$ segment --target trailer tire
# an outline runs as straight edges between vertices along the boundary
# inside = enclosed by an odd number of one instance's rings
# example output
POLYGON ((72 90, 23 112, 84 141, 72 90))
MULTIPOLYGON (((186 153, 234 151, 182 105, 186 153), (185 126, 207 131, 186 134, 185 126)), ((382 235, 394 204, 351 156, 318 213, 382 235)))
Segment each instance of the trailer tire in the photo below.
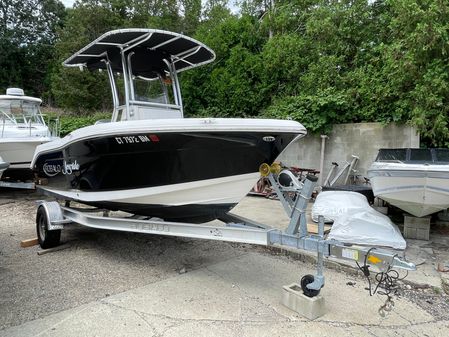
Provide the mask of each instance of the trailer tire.
POLYGON ((309 297, 313 297, 317 296, 320 292, 320 290, 311 289, 307 288, 307 285, 314 282, 314 276, 309 274, 302 276, 300 284, 302 289, 305 296, 309 297))
POLYGON ((39 244, 42 249, 46 249, 54 247, 60 244, 60 240, 61 234, 61 230, 48 230, 48 221, 49 221, 46 210, 43 206, 39 206, 36 217, 36 228, 38 240, 39 244))

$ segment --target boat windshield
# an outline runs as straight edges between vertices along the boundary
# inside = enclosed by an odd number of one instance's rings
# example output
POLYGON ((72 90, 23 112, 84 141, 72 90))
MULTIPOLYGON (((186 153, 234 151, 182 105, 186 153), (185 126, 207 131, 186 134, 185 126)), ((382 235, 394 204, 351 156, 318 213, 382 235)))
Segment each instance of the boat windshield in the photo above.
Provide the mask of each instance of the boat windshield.
POLYGON ((438 148, 430 149, 421 149, 403 148, 401 149, 380 149, 377 157, 375 161, 382 162, 395 162, 399 163, 422 164, 449 164, 449 149, 442 149, 438 148))
POLYGON ((21 100, 0 100, 0 122, 4 124, 23 124, 28 125, 36 124, 45 125, 44 121, 40 112, 39 103, 35 102, 29 102, 21 100))
POLYGON ((435 158, 438 162, 442 162, 449 163, 449 149, 434 149, 435 157, 435 158))
POLYGON ((431 163, 433 161, 432 158, 432 154, 430 150, 431 149, 410 149, 410 156, 409 161, 412 162, 427 162, 431 163))
POLYGON ((407 157, 407 149, 380 149, 378 155, 376 159, 376 161, 389 162, 401 162, 406 161, 407 157))
POLYGON ((124 86, 125 88, 124 80, 122 74, 118 72, 117 72, 113 74, 113 85, 114 83, 113 89, 115 92, 117 96, 117 100, 116 104, 119 106, 121 105, 125 105, 125 91, 124 86))
POLYGON ((133 76, 133 82, 135 101, 156 103, 165 104, 174 104, 172 82, 169 76, 165 77, 159 76, 157 78, 151 79, 145 78, 141 76, 133 76))

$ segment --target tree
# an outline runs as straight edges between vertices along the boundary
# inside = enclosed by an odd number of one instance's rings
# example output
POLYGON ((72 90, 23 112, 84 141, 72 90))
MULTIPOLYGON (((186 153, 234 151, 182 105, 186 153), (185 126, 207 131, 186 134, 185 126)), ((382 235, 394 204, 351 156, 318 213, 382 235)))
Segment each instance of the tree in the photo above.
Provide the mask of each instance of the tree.
MULTIPOLYGON (((147 27, 171 30, 192 36, 212 48, 217 56, 214 63, 180 74, 184 96, 185 111, 188 115, 205 116, 266 116, 284 118, 291 117, 303 122, 313 132, 322 132, 335 123, 371 121, 409 123, 418 128, 426 144, 444 146, 449 144, 448 110, 449 86, 449 3, 438 0, 240 0, 241 12, 236 15, 229 10, 227 0, 145 0, 79 0, 68 13, 64 28, 59 30, 56 46, 57 55, 53 59, 51 89, 59 106, 79 110, 101 109, 109 106, 111 98, 104 74, 64 70, 60 65, 63 60, 83 46, 110 29, 126 27, 147 27)), ((14 39, 3 39, 0 47, 4 68, 0 68, 0 79, 6 77, 31 80, 23 75, 23 69, 27 69, 24 48, 14 48, 14 39)), ((12 9, 7 4, 17 3, 17 12, 26 13, 26 7, 15 0, 5 0, 0 7, 4 14, 12 9)), ((42 48, 27 48, 44 60, 42 48)), ((46 86, 45 81, 37 81, 32 87, 46 86)), ((18 32, 26 31, 29 23, 19 26, 18 32)), ((47 33, 50 43, 54 43, 56 35, 47 33)), ((33 67, 45 69, 38 61, 33 67)))
POLYGON ((429 145, 438 146, 449 146, 449 138, 448 122, 449 110, 449 3, 442 1, 421 1, 411 2, 403 0, 387 2, 391 8, 391 19, 388 28, 392 38, 391 42, 381 46, 383 59, 386 69, 390 70, 387 83, 397 99, 391 109, 391 115, 408 114, 407 119, 421 131, 423 140, 429 145))
POLYGON ((203 68, 183 73, 181 78, 186 112, 191 115, 229 116, 256 116, 266 104, 267 100, 266 89, 262 86, 263 64, 260 57, 260 53, 267 38, 259 34, 258 29, 257 19, 247 15, 240 17, 225 11, 226 15, 214 20, 209 18, 199 26, 195 38, 204 43, 214 50, 216 54, 215 62, 203 68))
POLYGON ((181 0, 182 12, 179 3, 175 0, 164 1, 160 0, 135 0, 131 1, 119 0, 78 0, 68 13, 64 28, 60 31, 59 38, 56 44, 57 56, 57 63, 52 72, 52 77, 51 91, 58 106, 75 112, 84 111, 110 109, 112 101, 109 86, 105 73, 80 72, 76 69, 65 69, 61 64, 65 59, 84 46, 108 31, 125 27, 145 27, 175 31, 194 30, 199 22, 199 16, 195 20, 193 16, 201 12, 201 0, 181 0))
POLYGON ((1 0, 0 5, 0 87, 2 91, 8 86, 18 86, 24 88, 29 94, 41 96, 48 90, 48 82, 47 69, 51 67, 54 54, 53 45, 56 39, 56 30, 62 25, 62 21, 65 15, 65 9, 61 2, 54 0, 28 0, 24 1, 12 0, 1 0))
POLYGON ((74 53, 107 31, 123 27, 127 17, 127 11, 120 7, 113 7, 118 4, 113 2, 106 6, 104 2, 100 2, 95 0, 83 0, 76 2, 73 9, 69 11, 67 17, 64 28, 60 33, 58 42, 56 43, 57 57, 58 61, 57 66, 53 69, 52 78, 51 90, 57 106, 76 112, 94 110, 103 110, 111 107, 111 95, 107 79, 107 75, 104 73, 84 71, 82 72, 76 69, 62 67, 62 62, 74 53))
POLYGON ((180 5, 183 19, 182 28, 182 32, 187 35, 190 36, 194 34, 200 23, 202 9, 202 5, 201 0, 180 0, 180 5))

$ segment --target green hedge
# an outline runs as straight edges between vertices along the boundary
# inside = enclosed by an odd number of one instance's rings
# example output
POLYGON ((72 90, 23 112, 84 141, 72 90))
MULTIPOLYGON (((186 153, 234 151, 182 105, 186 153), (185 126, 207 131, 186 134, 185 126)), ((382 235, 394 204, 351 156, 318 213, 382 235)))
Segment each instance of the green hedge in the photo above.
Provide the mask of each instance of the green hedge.
POLYGON ((51 112, 46 113, 47 118, 52 119, 59 118, 60 124, 60 136, 63 137, 71 132, 75 130, 86 126, 93 125, 96 121, 104 119, 111 119, 111 113, 101 112, 97 112, 93 114, 89 115, 80 115, 62 114, 58 115, 57 113, 51 112))

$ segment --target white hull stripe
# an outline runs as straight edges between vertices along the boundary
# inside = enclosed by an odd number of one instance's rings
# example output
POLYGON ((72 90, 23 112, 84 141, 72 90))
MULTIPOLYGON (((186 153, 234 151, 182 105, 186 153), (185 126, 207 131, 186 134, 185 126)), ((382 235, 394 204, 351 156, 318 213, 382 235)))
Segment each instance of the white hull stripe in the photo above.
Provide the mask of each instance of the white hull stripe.
POLYGON ((407 185, 409 186, 392 187, 379 189, 375 189, 376 196, 377 195, 382 194, 395 193, 403 191, 416 190, 435 191, 439 192, 448 193, 448 198, 449 196, 449 188, 444 188, 432 186, 424 185, 407 185))
POLYGON ((449 179, 449 167, 447 171, 416 171, 408 170, 410 171, 404 170, 392 170, 388 171, 378 170, 368 171, 368 178, 384 177, 388 177, 419 178, 432 178, 445 179, 449 179))
POLYGON ((60 190, 42 187, 43 189, 60 196, 84 202, 95 202, 104 201, 120 203, 149 204, 160 204, 174 206, 193 204, 215 204, 238 203, 250 190, 255 184, 261 175, 257 172, 252 173, 212 179, 163 186, 133 189, 95 192, 76 190, 60 190))

